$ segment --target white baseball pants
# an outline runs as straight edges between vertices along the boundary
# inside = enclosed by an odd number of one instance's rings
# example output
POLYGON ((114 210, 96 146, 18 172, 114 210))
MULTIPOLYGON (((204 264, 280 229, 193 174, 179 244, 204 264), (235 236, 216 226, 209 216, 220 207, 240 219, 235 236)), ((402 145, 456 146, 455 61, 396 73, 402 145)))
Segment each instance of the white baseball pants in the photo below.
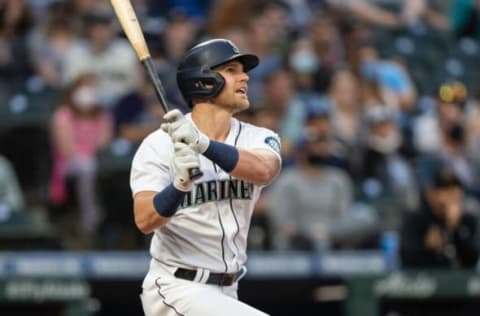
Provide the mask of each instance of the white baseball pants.
POLYGON ((149 270, 142 286, 144 291, 140 295, 145 315, 148 316, 268 316, 268 315, 244 303, 240 302, 237 298, 237 291, 238 283, 225 287, 207 284, 176 278, 173 274, 176 268, 167 266, 152 259, 149 270))

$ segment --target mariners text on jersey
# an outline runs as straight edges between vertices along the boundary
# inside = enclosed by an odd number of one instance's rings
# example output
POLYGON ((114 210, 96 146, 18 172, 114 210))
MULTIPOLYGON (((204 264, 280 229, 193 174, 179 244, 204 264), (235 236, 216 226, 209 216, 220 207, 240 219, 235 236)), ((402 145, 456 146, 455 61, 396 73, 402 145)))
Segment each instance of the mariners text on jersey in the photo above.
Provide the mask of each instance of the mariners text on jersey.
POLYGON ((253 184, 237 179, 227 179, 225 180, 213 180, 205 182, 196 183, 193 190, 186 194, 180 208, 184 208, 213 201, 219 201, 233 199, 251 200, 253 195, 253 184))

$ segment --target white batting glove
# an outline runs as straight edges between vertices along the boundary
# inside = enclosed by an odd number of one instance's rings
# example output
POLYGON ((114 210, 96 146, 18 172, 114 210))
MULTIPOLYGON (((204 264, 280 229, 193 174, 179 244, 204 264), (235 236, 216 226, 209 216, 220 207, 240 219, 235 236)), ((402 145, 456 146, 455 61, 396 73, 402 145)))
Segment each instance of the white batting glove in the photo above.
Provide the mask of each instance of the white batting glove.
POLYGON ((181 191, 187 192, 192 190, 193 186, 193 182, 190 178, 189 174, 189 170, 195 168, 199 168, 200 164, 199 160, 198 153, 188 145, 184 143, 176 142, 178 143, 174 143, 175 154, 174 159, 174 165, 175 175, 173 183, 174 187, 181 191))
POLYGON ((181 142, 189 145, 193 147, 197 152, 201 154, 205 152, 208 147, 210 142, 207 136, 202 133, 195 127, 191 121, 187 120, 181 112, 177 109, 167 112, 163 118, 168 122, 161 125, 161 129, 170 135, 174 143, 181 142))

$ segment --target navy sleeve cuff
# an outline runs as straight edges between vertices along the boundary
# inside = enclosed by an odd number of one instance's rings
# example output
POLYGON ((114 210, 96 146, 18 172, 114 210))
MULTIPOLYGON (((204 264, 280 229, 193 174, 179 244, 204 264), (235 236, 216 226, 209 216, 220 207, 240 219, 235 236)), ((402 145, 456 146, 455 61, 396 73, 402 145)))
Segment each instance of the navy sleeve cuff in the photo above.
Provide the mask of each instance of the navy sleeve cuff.
POLYGON ((154 207, 158 214, 164 217, 171 217, 177 212, 178 208, 182 202, 186 193, 177 189, 171 184, 163 190, 155 195, 153 199, 153 203, 154 207))
POLYGON ((218 142, 214 141, 210 141, 209 147, 207 149, 204 153, 204 156, 208 158, 214 162, 227 172, 231 172, 236 166, 238 162, 239 158, 239 153, 237 149, 233 146, 218 142))

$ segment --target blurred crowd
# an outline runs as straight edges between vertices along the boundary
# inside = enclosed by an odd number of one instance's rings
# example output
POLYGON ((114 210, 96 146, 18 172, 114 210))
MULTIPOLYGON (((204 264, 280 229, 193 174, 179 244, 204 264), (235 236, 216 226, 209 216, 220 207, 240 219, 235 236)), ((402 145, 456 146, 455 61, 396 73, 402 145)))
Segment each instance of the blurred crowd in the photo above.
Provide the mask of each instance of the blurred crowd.
MULTIPOLYGON (((282 139, 283 170, 274 183, 264 190, 252 220, 249 250, 290 250, 379 249, 399 255, 406 266, 426 265, 471 267, 476 264, 478 253, 477 223, 480 218, 480 82, 480 0, 175 0, 166 1, 132 0, 145 34, 155 66, 165 87, 169 104, 184 111, 189 109, 176 87, 175 73, 177 62, 192 45, 200 40, 216 37, 231 39, 243 50, 255 53, 260 57, 261 64, 250 73, 249 89, 250 109, 237 115, 239 119, 275 130, 282 139)), ((108 0, 0 0, 0 152, 1 214, 40 212, 56 234, 59 249, 145 249, 145 238, 135 231, 128 180, 130 155, 145 136, 159 127, 163 113, 146 75, 117 23, 108 0)))

